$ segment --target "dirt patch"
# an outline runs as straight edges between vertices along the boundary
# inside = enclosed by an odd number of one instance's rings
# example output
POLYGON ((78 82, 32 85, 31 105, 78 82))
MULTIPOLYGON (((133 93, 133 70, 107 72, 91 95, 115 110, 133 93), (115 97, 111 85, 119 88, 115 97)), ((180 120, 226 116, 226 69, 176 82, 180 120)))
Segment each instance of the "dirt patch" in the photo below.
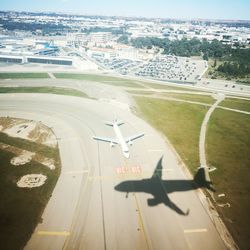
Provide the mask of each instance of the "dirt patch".
POLYGON ((43 156, 39 154, 36 154, 33 158, 33 160, 42 164, 47 167, 51 170, 54 170, 56 168, 55 165, 54 159, 48 158, 43 156))
POLYGON ((34 154, 35 156, 35 153, 27 151, 24 151, 21 155, 14 157, 11 159, 11 164, 16 166, 23 165, 31 161, 33 156, 34 154))
MULTIPOLYGON (((16 137, 36 142, 37 143, 46 145, 54 148, 57 146, 57 142, 56 137, 51 129, 46 126, 40 122, 33 121, 29 120, 12 118, 8 117, 0 117, 0 131, 12 137, 16 137)), ((17 147, 1 143, 0 142, 0 148, 12 153, 16 156, 11 159, 11 164, 17 166, 24 165, 32 160, 38 162, 52 170, 56 169, 55 168, 55 164, 54 159, 48 158, 40 154, 21 149, 17 147)))
POLYGON ((39 174, 28 174, 30 175, 25 175, 21 177, 19 181, 17 182, 17 186, 21 188, 31 188, 43 186, 47 178, 45 175, 39 174))
POLYGON ((14 153, 16 155, 20 155, 25 151, 21 149, 10 145, 6 144, 0 142, 0 149, 2 149, 9 152, 14 153))
POLYGON ((19 119, 7 117, 0 117, 0 131, 10 136, 29 140, 42 144, 55 148, 57 146, 57 142, 56 137, 51 129, 46 126, 40 122, 33 121, 31 120, 19 119))
POLYGON ((29 135, 31 131, 35 129, 36 125, 36 122, 29 121, 31 122, 26 122, 12 126, 7 128, 2 131, 3 132, 10 136, 15 137, 17 137, 25 139, 29 139, 29 135))
POLYGON ((2 130, 6 129, 15 125, 17 125, 22 123, 26 120, 22 119, 19 119, 7 117, 0 117, 0 123, 2 127, 2 130))
POLYGON ((44 125, 40 122, 38 123, 37 123, 35 128, 30 132, 29 137, 31 139, 39 143, 44 144, 48 146, 53 147, 55 148, 57 144, 56 136, 54 134, 51 129, 44 125))
POLYGON ((55 164, 53 159, 46 158, 42 161, 41 162, 42 164, 46 166, 52 170, 56 169, 55 168, 55 164))
POLYGON ((11 146, 0 142, 0 149, 10 152, 16 155, 16 156, 11 159, 10 163, 15 166, 22 165, 23 165, 31 161, 32 160, 38 162, 52 170, 53 170, 56 168, 54 159, 48 158, 44 156, 37 153, 32 152, 24 150, 23 150, 14 146, 11 146))

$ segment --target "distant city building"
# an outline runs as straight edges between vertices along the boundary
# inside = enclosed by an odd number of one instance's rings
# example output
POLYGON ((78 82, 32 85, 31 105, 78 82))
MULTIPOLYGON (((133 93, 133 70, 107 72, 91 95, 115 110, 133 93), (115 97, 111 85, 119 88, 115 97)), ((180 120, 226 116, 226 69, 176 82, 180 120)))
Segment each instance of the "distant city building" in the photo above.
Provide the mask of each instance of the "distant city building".
POLYGON ((111 41, 113 37, 112 33, 108 32, 94 32, 92 33, 79 33, 69 34, 67 38, 67 45, 76 47, 90 45, 90 46, 97 45, 102 45, 107 43, 111 41))

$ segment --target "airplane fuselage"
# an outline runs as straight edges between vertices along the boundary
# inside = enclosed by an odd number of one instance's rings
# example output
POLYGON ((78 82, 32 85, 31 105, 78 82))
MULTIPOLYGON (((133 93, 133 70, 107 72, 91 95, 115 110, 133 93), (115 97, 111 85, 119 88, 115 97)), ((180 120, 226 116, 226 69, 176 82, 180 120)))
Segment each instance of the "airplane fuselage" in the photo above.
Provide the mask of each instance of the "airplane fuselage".
POLYGON ((129 155, 129 150, 126 142, 125 141, 123 136, 118 125, 115 123, 114 122, 113 127, 114 131, 116 135, 117 141, 118 141, 120 146, 122 150, 123 155, 127 158, 129 158, 130 154, 129 155))

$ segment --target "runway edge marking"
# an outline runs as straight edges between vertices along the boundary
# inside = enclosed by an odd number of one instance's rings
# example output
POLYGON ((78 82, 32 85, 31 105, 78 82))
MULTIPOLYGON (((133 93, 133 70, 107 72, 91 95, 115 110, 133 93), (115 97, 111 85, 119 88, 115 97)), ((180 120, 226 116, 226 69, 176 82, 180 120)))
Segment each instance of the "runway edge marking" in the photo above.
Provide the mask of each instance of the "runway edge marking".
POLYGON ((204 233, 208 231, 206 228, 202 228, 204 229, 186 229, 185 228, 184 233, 204 233))
POLYGON ((70 234, 70 232, 64 231, 39 231, 38 230, 37 235, 50 236, 69 236, 70 234))

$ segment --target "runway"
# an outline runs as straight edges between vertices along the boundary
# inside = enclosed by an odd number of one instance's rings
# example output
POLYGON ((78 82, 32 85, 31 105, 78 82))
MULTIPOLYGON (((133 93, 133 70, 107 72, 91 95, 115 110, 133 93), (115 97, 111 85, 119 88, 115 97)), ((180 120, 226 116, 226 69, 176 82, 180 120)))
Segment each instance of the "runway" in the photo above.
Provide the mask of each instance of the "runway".
POLYGON ((146 192, 122 192, 114 188, 125 181, 148 179, 152 176, 156 167, 161 163, 163 180, 188 180, 178 159, 170 147, 158 133, 145 122, 128 111, 107 103, 89 99, 43 94, 5 94, 0 96, 0 115, 19 117, 41 121, 52 128, 57 136, 62 164, 62 172, 51 199, 48 204, 43 215, 43 222, 39 224, 25 249, 149 249, 227 249, 202 203, 201 202, 197 190, 193 188, 178 192, 182 187, 161 186, 162 200, 155 204, 150 203, 153 199, 152 195, 146 192), (95 135, 109 137, 115 136, 111 127, 105 126, 104 121, 115 119, 122 120, 126 123, 120 127, 124 136, 132 135, 144 131, 145 136, 135 141, 130 150, 130 159, 124 158, 119 147, 111 148, 108 143, 94 141, 91 137, 95 135))

